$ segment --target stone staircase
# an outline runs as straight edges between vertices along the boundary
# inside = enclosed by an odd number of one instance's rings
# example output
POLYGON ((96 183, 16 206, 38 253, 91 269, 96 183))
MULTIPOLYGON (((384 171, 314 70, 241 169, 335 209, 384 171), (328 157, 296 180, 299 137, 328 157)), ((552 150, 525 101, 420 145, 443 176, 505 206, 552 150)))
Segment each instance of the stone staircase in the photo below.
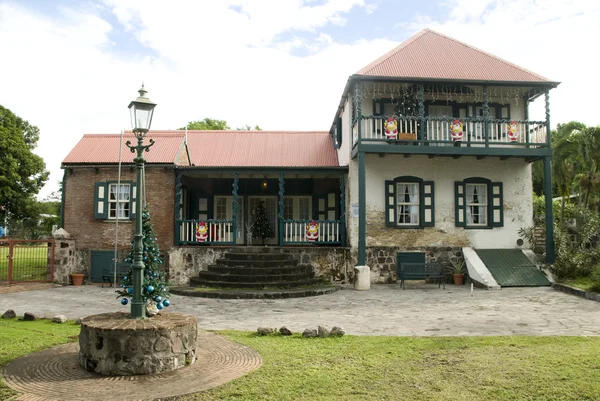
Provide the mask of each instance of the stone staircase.
POLYGON ((256 247, 254 248, 242 248, 226 254, 213 265, 209 265, 206 271, 200 272, 198 276, 190 279, 190 286, 185 292, 180 288, 172 288, 171 292, 186 295, 214 298, 287 298, 320 295, 336 291, 340 287, 329 285, 325 285, 322 280, 314 277, 314 273, 310 265, 299 264, 292 254, 280 253, 275 249, 267 247, 256 247))

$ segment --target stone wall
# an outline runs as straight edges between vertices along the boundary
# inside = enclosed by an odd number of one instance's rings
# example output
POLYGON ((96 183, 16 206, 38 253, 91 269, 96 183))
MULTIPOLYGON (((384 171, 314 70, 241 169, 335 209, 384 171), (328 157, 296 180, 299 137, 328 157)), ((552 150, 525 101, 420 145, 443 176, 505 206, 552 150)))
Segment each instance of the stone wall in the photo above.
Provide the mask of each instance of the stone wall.
MULTIPOLYGON (((292 254, 299 264, 308 264, 312 266, 316 277, 320 277, 335 283, 346 283, 351 281, 353 267, 350 263, 350 248, 334 247, 268 247, 268 251, 292 254)), ((201 271, 207 270, 208 265, 214 264, 216 260, 221 258, 226 254, 233 251, 255 252, 264 251, 265 247, 216 247, 180 247, 172 248, 169 252, 169 281, 176 285, 188 284, 190 277, 194 277, 201 271)))
MULTIPOLYGON (((397 279, 397 271, 396 260, 397 252, 416 252, 425 253, 427 262, 436 262, 442 264, 442 266, 450 266, 449 258, 459 255, 463 256, 461 247, 395 247, 377 246, 375 247, 367 247, 366 252, 366 260, 371 272, 371 283, 395 283, 397 279)), ((356 251, 353 256, 353 262, 356 263, 356 251)))

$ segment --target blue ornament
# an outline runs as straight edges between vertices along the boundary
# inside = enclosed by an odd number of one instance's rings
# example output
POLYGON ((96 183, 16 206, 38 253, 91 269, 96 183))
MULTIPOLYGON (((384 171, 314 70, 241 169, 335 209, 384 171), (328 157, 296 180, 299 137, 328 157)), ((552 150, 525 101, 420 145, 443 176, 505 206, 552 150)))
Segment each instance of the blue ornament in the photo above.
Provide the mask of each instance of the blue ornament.
POLYGON ((163 301, 163 305, 166 307, 168 307, 170 305, 170 301, 167 299, 163 301))
POLYGON ((156 296, 155 299, 156 302, 159 303, 162 301, 162 297, 160 296, 156 296))
POLYGON ((128 277, 126 275, 124 278, 124 281, 127 281, 128 277))
POLYGON ((127 291, 130 295, 133 294, 133 289, 132 288, 128 288, 127 291))
POLYGON ((157 303, 157 304, 156 306, 158 310, 159 310, 163 309, 163 305, 161 303, 157 303))
POLYGON ((157 277, 157 273, 153 273, 152 275, 155 279, 157 277))
POLYGON ((122 298, 121 300, 121 304, 123 305, 127 305, 128 303, 128 299, 126 298, 122 298))
POLYGON ((149 285, 146 289, 147 292, 150 293, 154 292, 155 288, 151 285, 149 285))

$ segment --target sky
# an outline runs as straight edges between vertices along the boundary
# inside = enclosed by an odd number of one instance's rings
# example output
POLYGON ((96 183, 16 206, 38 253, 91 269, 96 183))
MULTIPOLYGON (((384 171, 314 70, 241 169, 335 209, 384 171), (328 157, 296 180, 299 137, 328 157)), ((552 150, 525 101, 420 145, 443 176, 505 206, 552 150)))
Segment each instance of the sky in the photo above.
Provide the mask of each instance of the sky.
MULTIPOLYGON (((40 128, 41 136, 35 152, 43 157, 51 175, 39 198, 57 190, 62 177, 61 162, 85 133, 117 133, 130 127, 127 107, 144 81, 150 99, 156 103, 152 129, 176 129, 191 121, 207 117, 226 120, 232 128, 257 124, 266 130, 329 130, 345 84, 349 76, 426 27, 486 51, 562 84, 550 93, 551 125, 576 120, 592 125, 600 125, 600 116, 593 99, 599 62, 600 2, 585 0, 265 0, 34 0, 0 0, 0 104, 40 128)), ((538 101, 533 112, 542 110, 538 101)))

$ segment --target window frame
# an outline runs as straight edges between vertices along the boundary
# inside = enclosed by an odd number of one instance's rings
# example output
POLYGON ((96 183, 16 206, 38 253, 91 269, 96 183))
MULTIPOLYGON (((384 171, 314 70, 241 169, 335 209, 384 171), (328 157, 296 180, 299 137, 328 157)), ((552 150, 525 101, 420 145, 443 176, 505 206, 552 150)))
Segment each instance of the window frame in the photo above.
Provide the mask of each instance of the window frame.
POLYGON ((487 227, 489 224, 489 187, 488 183, 472 182, 474 183, 465 183, 465 223, 466 227, 487 227), (478 187, 484 189, 485 200, 485 204, 472 202, 469 202, 469 187, 473 187, 475 191, 478 187), (473 212, 469 213, 471 207, 485 208, 483 215, 479 210, 476 216, 482 217, 480 216, 485 216, 485 223, 477 223, 469 222, 468 216, 471 215, 471 219, 473 219, 473 212))
POLYGON ((107 185, 108 192, 107 203, 107 220, 129 220, 132 213, 131 207, 132 199, 132 187, 130 183, 126 182, 108 182, 107 185), (111 198, 112 192, 111 190, 113 186, 116 187, 119 185, 123 188, 127 187, 127 191, 120 191, 119 187, 116 194, 116 199, 112 200, 111 198), (119 213, 119 204, 123 204, 126 205, 126 209, 123 210, 127 212, 127 216, 117 217, 119 213), (127 199, 121 201, 119 198, 121 194, 127 194, 127 199), (111 216, 111 212, 113 211, 111 207, 112 204, 116 205, 114 210, 115 212, 115 216, 111 216))
POLYGON ((433 181, 427 181, 415 176, 400 176, 390 180, 385 180, 385 225, 390 228, 405 229, 421 229, 427 227, 435 227, 435 194, 433 181), (418 203, 418 223, 399 223, 399 211, 398 196, 398 184, 417 184, 419 198, 418 203))
POLYGON ((503 182, 493 182, 489 179, 482 177, 470 177, 460 181, 455 182, 455 226, 467 229, 492 229, 504 226, 503 200, 503 182), (486 224, 475 224, 467 222, 467 210, 470 205, 467 201, 467 185, 486 185, 486 224))
MULTIPOLYGON (((398 181, 395 182, 396 190, 396 217, 395 222, 397 226, 408 227, 420 227, 420 218, 421 196, 421 182, 406 182, 398 181), (414 193, 417 197, 416 202, 405 202, 407 201, 400 202, 400 197, 403 195, 399 193, 399 187, 400 185, 411 186, 417 187, 414 193), (401 214, 400 209, 403 207, 410 207, 417 206, 416 215, 416 223, 399 222, 403 216, 410 216, 412 220, 413 213, 406 214, 406 212, 401 214)), ((413 195, 412 190, 408 195, 413 195)))
POLYGON ((116 221, 135 220, 136 212, 137 185, 135 181, 120 181, 120 185, 129 185, 129 217, 110 217, 110 204, 119 203, 110 200, 110 186, 119 184, 119 182, 115 180, 111 180, 109 181, 96 181, 94 188, 94 210, 93 215, 95 220, 116 221))

